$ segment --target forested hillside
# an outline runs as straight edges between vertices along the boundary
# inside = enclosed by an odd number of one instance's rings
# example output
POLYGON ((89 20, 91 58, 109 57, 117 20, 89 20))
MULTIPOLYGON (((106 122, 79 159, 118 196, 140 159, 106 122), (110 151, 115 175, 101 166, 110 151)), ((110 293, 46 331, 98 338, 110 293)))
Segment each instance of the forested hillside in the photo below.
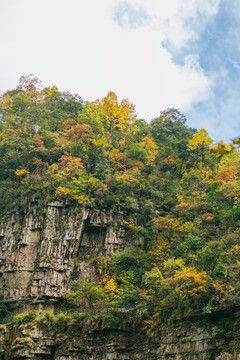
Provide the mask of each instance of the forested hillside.
POLYGON ((167 109, 149 123, 137 117, 134 105, 127 100, 119 102, 115 93, 110 92, 103 99, 85 103, 79 96, 60 91, 55 87, 42 87, 41 82, 32 76, 22 76, 16 89, 9 91, 2 95, 0 105, 0 210, 2 222, 9 209, 17 207, 25 214, 30 204, 35 203, 39 212, 51 201, 61 201, 69 204, 124 213, 129 247, 106 258, 103 253, 94 258, 99 279, 90 283, 79 278, 71 279, 71 292, 64 294, 64 302, 69 308, 83 304, 135 307, 141 315, 147 329, 153 331, 160 318, 174 319, 178 317, 199 314, 210 314, 218 310, 239 304, 240 288, 240 156, 237 146, 221 143, 217 147, 205 129, 196 130, 187 126, 186 118, 176 109, 167 109))

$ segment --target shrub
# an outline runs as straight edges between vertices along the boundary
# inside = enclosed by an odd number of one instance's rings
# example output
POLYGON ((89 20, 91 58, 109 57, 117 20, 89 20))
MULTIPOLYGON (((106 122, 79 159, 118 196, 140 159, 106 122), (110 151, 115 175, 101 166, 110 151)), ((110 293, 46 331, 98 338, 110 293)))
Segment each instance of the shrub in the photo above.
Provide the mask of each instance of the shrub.
POLYGON ((15 316, 15 320, 18 325, 22 324, 29 323, 33 322, 38 316, 38 311, 34 310, 36 311, 30 311, 29 313, 25 313, 21 314, 15 316))
POLYGON ((110 263, 110 267, 114 272, 119 273, 122 271, 130 271, 128 270, 134 271, 137 276, 141 276, 145 269, 150 269, 151 265, 150 262, 150 258, 148 254, 138 248, 134 247, 130 247, 120 252, 118 252, 114 254, 110 263))

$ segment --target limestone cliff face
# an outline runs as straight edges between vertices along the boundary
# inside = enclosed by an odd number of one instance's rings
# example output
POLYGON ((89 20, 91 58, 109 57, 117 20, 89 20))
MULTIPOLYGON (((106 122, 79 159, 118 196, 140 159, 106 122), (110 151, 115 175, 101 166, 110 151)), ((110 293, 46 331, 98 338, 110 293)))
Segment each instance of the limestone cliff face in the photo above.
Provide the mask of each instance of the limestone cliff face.
POLYGON ((84 259, 96 257, 101 251, 105 256, 124 247, 124 231, 121 215, 116 216, 112 214, 97 210, 90 210, 83 207, 73 207, 64 205, 58 202, 49 204, 42 215, 38 214, 33 206, 29 213, 25 215, 16 210, 11 211, 1 224, 0 233, 0 287, 5 299, 16 301, 28 299, 38 301, 49 298, 58 300, 68 288, 70 279, 73 274, 85 277, 94 277, 94 269, 88 265, 84 259))
MULTIPOLYGON (((6 300, 22 303, 16 310, 16 313, 23 312, 34 309, 43 310, 54 310, 63 293, 69 289, 69 282, 71 278, 80 276, 86 279, 93 279, 98 275, 88 260, 95 257, 100 253, 108 256, 113 252, 124 248, 127 243, 125 231, 123 214, 117 214, 106 212, 102 210, 68 206, 59 202, 49 203, 46 209, 40 213, 34 205, 26 215, 17 210, 10 211, 0 226, 0 290, 6 300)), ((120 314, 121 322, 117 324, 82 322, 78 319, 69 318, 63 328, 53 328, 49 325, 39 324, 39 319, 21 325, 14 323, 0 325, 0 360, 20 360, 36 359, 59 360, 151 360, 240 360, 240 313, 236 311, 230 314, 222 313, 211 321, 211 326, 205 327, 193 320, 189 321, 184 320, 177 322, 170 328, 164 323, 159 324, 159 331, 151 337, 142 329, 144 324, 137 324, 128 312, 120 314), (224 320, 231 318, 231 326, 225 329, 224 320)))
POLYGON ((170 328, 163 324, 159 324, 158 335, 151 337, 137 325, 130 321, 129 314, 122 315, 121 324, 104 326, 100 323, 83 323, 79 320, 71 320, 67 327, 61 324, 62 329, 51 328, 43 322, 40 326, 37 320, 28 324, 0 325, 0 360, 26 360, 30 359, 67 360, 187 360, 240 360, 240 313, 236 312, 231 315, 232 324, 230 329, 219 328, 220 317, 210 328, 206 328, 198 323, 181 321, 170 328))

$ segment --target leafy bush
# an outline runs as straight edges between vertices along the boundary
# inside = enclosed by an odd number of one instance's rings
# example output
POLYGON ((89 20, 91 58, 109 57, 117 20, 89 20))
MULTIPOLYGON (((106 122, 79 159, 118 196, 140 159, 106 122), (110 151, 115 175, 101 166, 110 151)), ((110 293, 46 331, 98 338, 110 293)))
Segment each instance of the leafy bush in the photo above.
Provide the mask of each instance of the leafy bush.
POLYGON ((21 314, 15 316, 15 321, 17 324, 18 325, 29 323, 30 323, 37 319, 38 315, 39 315, 38 311, 30 311, 29 313, 25 313, 21 314))
POLYGON ((151 266, 150 256, 145 252, 136 247, 131 247, 119 252, 113 254, 112 259, 110 262, 110 268, 113 272, 118 274, 122 272, 123 271, 133 271, 138 279, 140 279, 145 270, 149 269, 151 266))

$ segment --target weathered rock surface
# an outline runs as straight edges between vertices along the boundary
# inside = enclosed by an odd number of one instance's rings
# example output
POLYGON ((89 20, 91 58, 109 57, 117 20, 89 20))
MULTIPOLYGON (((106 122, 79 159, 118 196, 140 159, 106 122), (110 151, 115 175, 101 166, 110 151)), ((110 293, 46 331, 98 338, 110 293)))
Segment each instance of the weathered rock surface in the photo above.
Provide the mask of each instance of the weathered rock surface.
POLYGON ((77 273, 84 277, 94 276, 94 268, 87 265, 86 259, 95 257, 100 253, 107 255, 124 247, 124 231, 121 216, 116 216, 103 211, 86 209, 82 207, 73 207, 64 205, 58 202, 49 204, 44 214, 39 215, 34 208, 25 216, 17 211, 11 211, 0 227, 0 287, 5 299, 16 301, 30 299, 37 301, 48 298, 59 299, 68 288, 72 274, 77 273))
POLYGON ((43 359, 54 360, 76 360, 80 359, 89 360, 199 360, 240 360, 240 314, 236 312, 232 317, 232 327, 229 333, 219 335, 218 321, 208 329, 198 324, 190 324, 184 321, 170 328, 162 324, 160 325, 158 335, 153 337, 148 336, 146 332, 139 329, 134 322, 130 323, 128 318, 123 316, 121 324, 113 326, 99 326, 87 325, 77 321, 61 331, 53 330, 38 324, 36 320, 30 324, 20 325, 0 325, 0 360, 11 360, 43 359))
MULTIPOLYGON (((27 215, 15 210, 10 212, 0 226, 0 290, 6 300, 18 302, 25 304, 16 309, 16 313, 29 311, 33 309, 54 311, 56 305, 64 292, 69 289, 69 282, 71 278, 80 276, 88 280, 97 276, 94 266, 90 264, 88 260, 102 254, 107 256, 113 252, 124 248, 127 242, 125 232, 123 215, 81 207, 66 206, 57 201, 48 205, 47 209, 41 213, 33 206, 27 215)), ((100 325, 93 327, 80 323, 76 323, 67 328, 61 334, 61 329, 52 331, 40 326, 35 319, 32 323, 18 326, 14 323, 0 326, 0 360, 9 360, 45 359, 52 360, 153 360, 240 360, 240 313, 236 311, 229 315, 222 313, 218 317, 231 319, 231 325, 230 329, 219 328, 219 319, 215 319, 209 328, 198 323, 181 321, 170 328, 160 322, 158 334, 153 337, 149 336, 146 331, 141 330, 142 326, 131 320, 131 316, 124 315, 119 326, 100 325)))

